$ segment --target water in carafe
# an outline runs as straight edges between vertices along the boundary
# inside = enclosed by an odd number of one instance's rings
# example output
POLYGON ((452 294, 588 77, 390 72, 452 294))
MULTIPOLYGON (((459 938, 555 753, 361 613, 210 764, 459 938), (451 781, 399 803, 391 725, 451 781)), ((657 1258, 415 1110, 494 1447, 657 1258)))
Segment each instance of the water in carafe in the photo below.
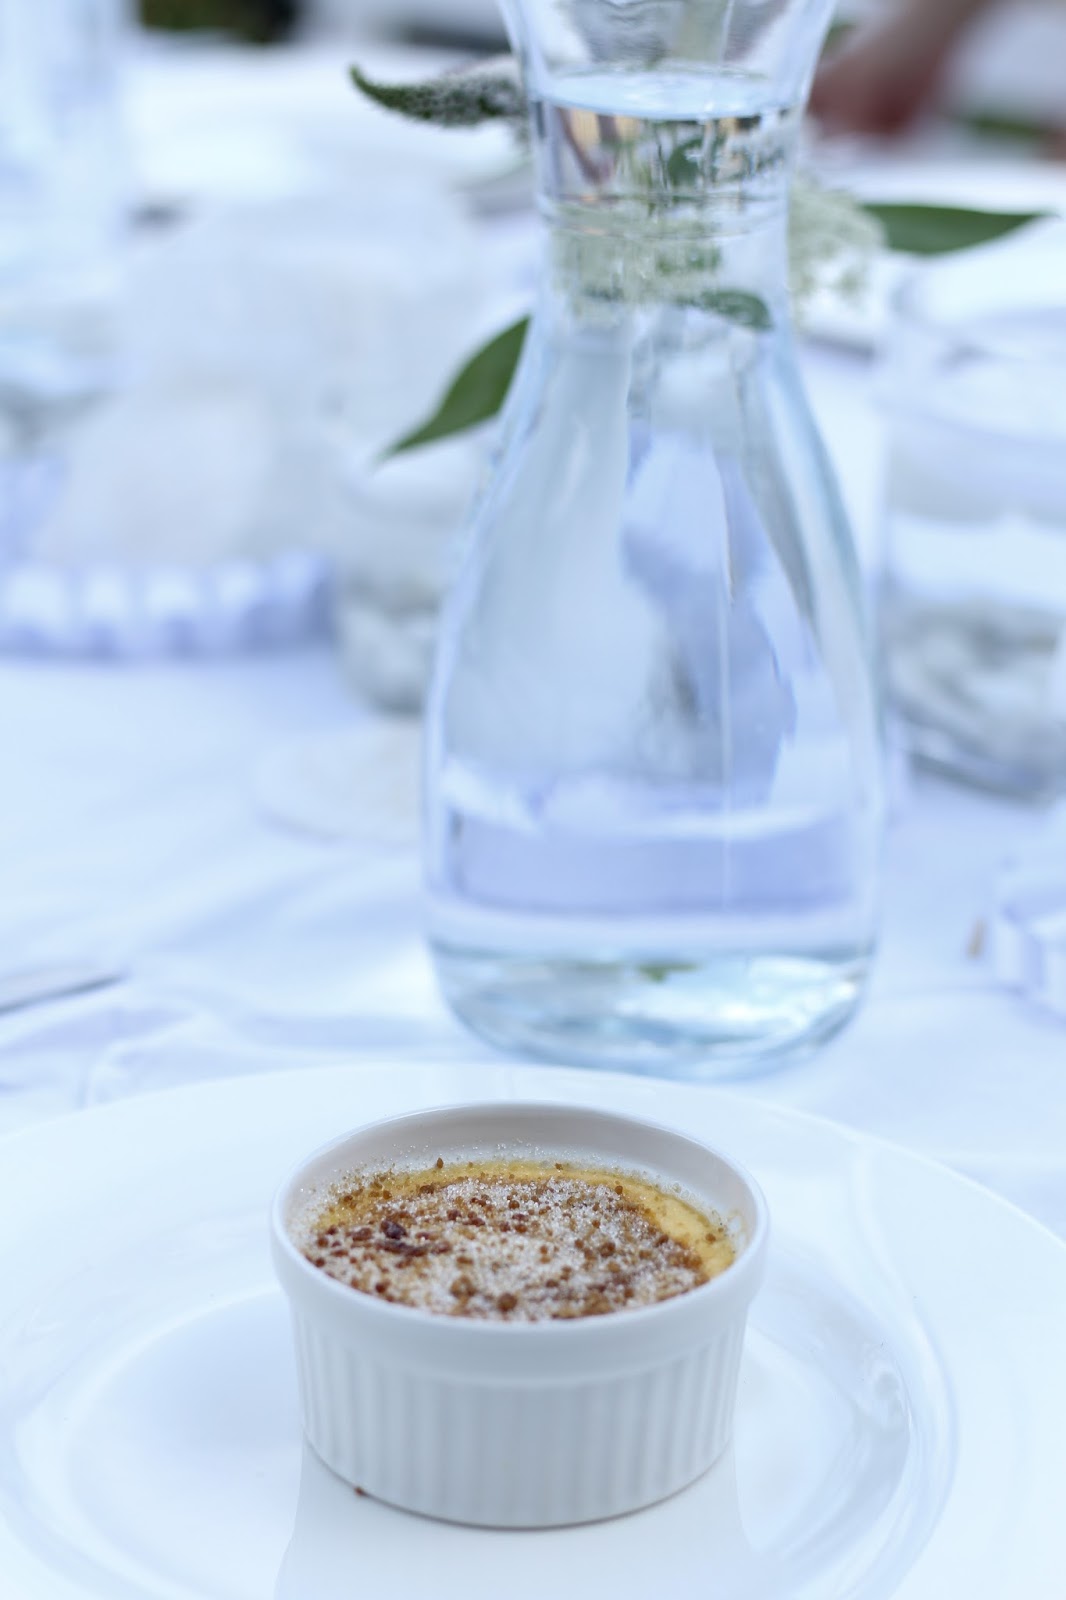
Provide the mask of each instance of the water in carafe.
MULTIPOLYGON (((508 405, 491 481, 473 515, 466 565, 446 607, 427 721, 426 861, 430 942, 444 992, 460 1018, 496 1044, 548 1058, 697 1077, 753 1064, 828 1036, 852 1013, 867 975, 875 941, 881 801, 877 713, 855 560, 838 495, 797 376, 788 326, 785 241, 789 170, 805 80, 766 70, 773 41, 752 33, 758 72, 726 31, 710 56, 699 32, 687 55, 653 28, 707 6, 574 3, 575 43, 554 62, 544 60, 537 5, 518 7, 510 20, 522 54, 548 247, 541 297, 508 405)), ((823 7, 734 5, 733 20, 773 10, 779 22, 823 7)))

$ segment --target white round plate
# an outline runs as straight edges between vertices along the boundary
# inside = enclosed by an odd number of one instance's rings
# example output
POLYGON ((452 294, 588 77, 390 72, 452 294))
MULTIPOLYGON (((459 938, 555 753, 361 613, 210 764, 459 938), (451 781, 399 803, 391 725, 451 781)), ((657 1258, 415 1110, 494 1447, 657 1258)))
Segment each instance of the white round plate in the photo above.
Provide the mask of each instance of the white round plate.
POLYGON ((474 1600, 602 1593, 623 1600, 839 1600, 1061 1598, 1066 1559, 1061 1467, 1066 1420, 1066 1250, 1049 1233, 985 1191, 921 1159, 840 1128, 705 1088, 567 1071, 493 1065, 377 1067, 361 1065, 220 1081, 138 1098, 33 1129, 0 1145, 0 1586, 6 1600, 328 1600, 378 1594, 474 1600), (325 1139, 380 1115, 469 1099, 564 1100, 646 1115, 717 1143, 748 1165, 765 1187, 773 1216, 772 1269, 752 1313, 732 1452, 698 1483, 660 1506, 616 1521, 547 1533, 490 1532, 428 1522, 355 1495, 301 1448, 287 1314, 267 1259, 267 1209, 274 1187, 294 1162, 325 1139))

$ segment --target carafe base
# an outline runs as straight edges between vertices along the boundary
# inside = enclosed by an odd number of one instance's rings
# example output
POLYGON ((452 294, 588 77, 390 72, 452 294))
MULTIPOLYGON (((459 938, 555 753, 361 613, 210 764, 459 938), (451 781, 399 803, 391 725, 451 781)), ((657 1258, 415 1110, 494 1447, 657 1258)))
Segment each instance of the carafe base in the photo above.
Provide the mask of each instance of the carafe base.
POLYGON ((556 954, 483 952, 435 941, 432 950, 443 994, 458 1018, 477 1035, 509 1053, 558 1063, 698 1081, 751 1075, 803 1053, 833 1036, 849 1019, 861 998, 873 950, 793 954, 783 953, 728 955, 716 952, 656 959, 567 957, 556 954))

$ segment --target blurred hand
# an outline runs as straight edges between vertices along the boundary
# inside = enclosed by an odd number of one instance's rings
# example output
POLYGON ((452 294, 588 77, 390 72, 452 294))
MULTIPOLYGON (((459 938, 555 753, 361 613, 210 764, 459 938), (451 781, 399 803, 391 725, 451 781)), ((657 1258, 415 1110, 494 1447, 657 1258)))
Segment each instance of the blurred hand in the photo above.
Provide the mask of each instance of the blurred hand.
POLYGON ((892 134, 906 128, 933 99, 957 41, 988 0, 904 0, 894 15, 860 30, 826 61, 817 73, 811 97, 811 110, 829 129, 878 134, 892 134))

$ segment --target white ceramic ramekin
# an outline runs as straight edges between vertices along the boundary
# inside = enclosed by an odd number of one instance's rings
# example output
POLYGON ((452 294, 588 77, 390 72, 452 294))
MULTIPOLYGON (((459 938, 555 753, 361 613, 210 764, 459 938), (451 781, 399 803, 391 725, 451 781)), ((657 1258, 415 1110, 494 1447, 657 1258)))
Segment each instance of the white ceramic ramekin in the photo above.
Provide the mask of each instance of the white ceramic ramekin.
POLYGON ((291 1304, 305 1431, 314 1450, 343 1480, 395 1506, 453 1521, 497 1527, 540 1527, 583 1522, 624 1513, 664 1498, 692 1481, 713 1463, 729 1441, 747 1310, 763 1276, 768 1233, 766 1203, 751 1177, 725 1156, 681 1134, 631 1118, 563 1105, 469 1105, 403 1116, 363 1128, 327 1146, 300 1166, 277 1193, 272 1218, 274 1265, 291 1304), (738 1258, 719 1278, 667 1301, 590 1318, 514 1325, 443 1316, 380 1300, 345 1286, 310 1264, 293 1242, 292 1232, 325 1198, 332 1184, 359 1168, 415 1166, 503 1154, 578 1159, 647 1175, 717 1213, 730 1228, 738 1258))

